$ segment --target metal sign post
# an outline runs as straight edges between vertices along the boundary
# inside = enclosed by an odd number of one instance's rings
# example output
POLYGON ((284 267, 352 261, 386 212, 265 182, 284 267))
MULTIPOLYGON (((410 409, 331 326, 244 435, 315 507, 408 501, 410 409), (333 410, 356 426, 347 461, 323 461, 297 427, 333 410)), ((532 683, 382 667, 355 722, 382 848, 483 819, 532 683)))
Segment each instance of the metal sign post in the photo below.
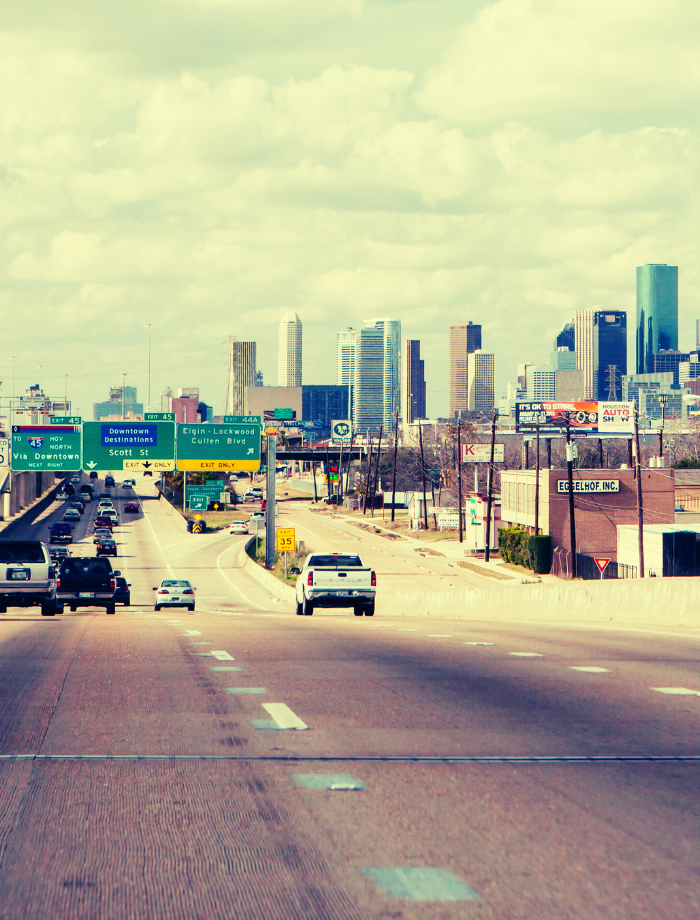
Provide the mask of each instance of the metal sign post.
POLYGON ((267 467, 266 474, 267 478, 266 533, 266 567, 270 569, 274 567, 275 557, 275 485, 276 463, 276 437, 272 435, 267 435, 267 467))

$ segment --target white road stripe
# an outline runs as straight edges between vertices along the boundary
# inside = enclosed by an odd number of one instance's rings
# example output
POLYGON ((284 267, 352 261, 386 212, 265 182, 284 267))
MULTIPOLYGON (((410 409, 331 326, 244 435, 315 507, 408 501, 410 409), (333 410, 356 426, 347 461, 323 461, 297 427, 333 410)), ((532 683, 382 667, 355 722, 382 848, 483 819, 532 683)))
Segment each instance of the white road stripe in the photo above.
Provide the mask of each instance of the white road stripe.
POLYGON ((599 667, 577 666, 571 666, 570 669, 581 672, 590 673, 609 673, 609 669, 599 667))
POLYGON ((427 637, 434 638, 451 638, 452 636, 448 634, 429 634, 429 636, 427 637))
POLYGON ((508 655, 518 657, 542 657, 542 655, 538 653, 526 652, 510 652, 508 655))
POLYGON ((684 695, 686 696, 691 695, 700 696, 700 691, 690 689, 681 687, 652 687, 651 690, 662 693, 672 695, 684 695))
POLYGON ((235 660, 228 652, 221 650, 213 650, 210 654, 218 660, 223 661, 231 661, 235 660))
POLYGON ((281 703, 267 703, 262 706, 268 713, 279 727, 281 729, 305 730, 309 727, 285 704, 281 703))
POLYGON ((488 642, 468 641, 463 644, 467 645, 472 646, 492 646, 495 644, 491 642, 488 642))
POLYGON ((199 631, 195 630, 188 630, 181 634, 181 635, 187 637, 200 636, 203 634, 199 631))

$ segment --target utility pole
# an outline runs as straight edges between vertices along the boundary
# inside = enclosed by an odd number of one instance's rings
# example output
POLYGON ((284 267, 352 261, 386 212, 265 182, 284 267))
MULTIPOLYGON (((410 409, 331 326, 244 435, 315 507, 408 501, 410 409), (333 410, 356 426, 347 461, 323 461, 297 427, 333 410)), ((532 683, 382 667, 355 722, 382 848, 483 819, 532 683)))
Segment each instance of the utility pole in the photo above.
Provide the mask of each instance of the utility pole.
POLYGON ((363 508, 363 514, 366 514, 367 509, 370 486, 372 466, 373 444, 372 440, 369 435, 369 430, 367 436, 369 448, 367 464, 367 468, 365 486, 365 490, 363 508))
POLYGON ((599 464, 601 469, 605 468, 604 467, 604 463, 603 444, 602 438, 598 438, 599 456, 599 464))
POLYGON ((536 536, 539 532, 539 507, 540 463, 540 429, 538 424, 536 427, 536 440, 535 491, 535 523, 534 527, 536 536))
POLYGON ((329 459, 329 449, 327 445, 326 450, 326 460, 327 498, 331 498, 331 489, 332 491, 331 482, 331 477, 329 459))
POLYGON ((457 428, 457 462, 458 484, 458 507, 459 529, 459 543, 463 542, 462 500, 462 472, 461 449, 461 419, 458 419, 457 428))
MULTIPOLYGON (((342 499, 343 493, 343 440, 341 437, 340 445, 340 449, 338 469, 338 489, 337 487, 338 502, 342 499)), ((337 503, 336 506, 337 509, 337 503)))
POLYGON ((638 420, 638 410, 635 409, 634 416, 634 433, 636 457, 636 465, 635 469, 637 485, 638 523, 639 567, 638 577, 645 578, 644 561, 644 545, 643 541, 644 531, 643 508, 643 498, 641 476, 642 471, 638 420))
POLYGON ((496 431, 496 424, 498 413, 494 407, 492 418, 492 423, 490 453, 487 506, 487 516, 485 540, 485 560, 487 563, 490 559, 490 538, 493 490, 494 468, 495 437, 496 431))
POLYGON ((394 522, 395 518, 395 507, 396 485, 397 450, 398 440, 398 408, 395 414, 394 439, 393 470, 392 475, 392 500, 391 521, 394 522))
POLYGON ((423 506, 424 528, 427 532, 428 527, 427 520, 427 503, 426 496, 425 473, 424 457, 422 433, 422 424, 419 419, 419 440, 421 463, 422 492, 423 498, 423 506))
POLYGON ((659 432, 659 457, 663 459, 663 431, 665 423, 665 407, 668 397, 666 394, 660 394, 659 399, 661 406, 662 413, 661 420, 661 426, 659 432))
POLYGON ((274 567, 276 551, 275 490, 276 456, 276 437, 268 434, 267 439, 266 509, 266 566, 269 570, 274 567))
POLYGON ((353 456, 354 434, 354 427, 351 431, 351 438, 347 468, 346 480, 345 489, 346 496, 350 490, 350 475, 353 456))
POLYGON ((570 521, 570 535, 572 558, 572 578, 577 578, 577 573, 576 539, 575 520, 575 509, 573 485, 573 446, 571 442, 569 413, 566 416, 566 456, 568 479, 569 511, 570 521))
POLYGON ((314 503, 317 503, 318 499, 317 491, 316 478, 316 466, 314 461, 312 459, 311 465, 311 469, 314 488, 314 503))
POLYGON ((378 440, 378 444, 375 465, 375 472, 372 490, 372 497, 371 516, 374 517, 375 503, 377 489, 377 485, 379 480, 379 467, 381 456, 381 446, 383 430, 383 425, 380 425, 378 440))

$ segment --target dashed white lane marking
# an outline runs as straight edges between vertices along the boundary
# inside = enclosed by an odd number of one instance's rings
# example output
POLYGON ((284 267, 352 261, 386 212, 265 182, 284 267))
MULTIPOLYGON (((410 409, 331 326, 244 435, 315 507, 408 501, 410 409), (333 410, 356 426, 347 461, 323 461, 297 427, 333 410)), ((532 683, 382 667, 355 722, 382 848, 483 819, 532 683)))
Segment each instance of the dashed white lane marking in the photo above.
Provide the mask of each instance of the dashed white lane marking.
POLYGON ((686 696, 691 695, 700 696, 700 691, 690 689, 681 687, 652 687, 651 690, 662 693, 672 695, 684 695, 686 696))
POLYGON ((398 628, 397 632, 398 631, 417 631, 417 628, 398 628))
POLYGON ((210 654, 218 660, 223 661, 232 661, 236 659, 227 652, 220 650, 212 650, 210 654))
POLYGON ((599 667, 577 666, 571 666, 570 669, 581 672, 590 673, 609 673, 609 669, 599 667))
POLYGON ((542 657, 542 655, 538 653, 528 652, 510 652, 508 653, 510 656, 521 657, 542 657))
POLYGON ((183 637, 187 637, 200 636, 202 635, 201 631, 195 630, 186 630, 182 635, 183 637))
POLYGON ((448 634, 429 634, 429 636, 427 637, 434 638, 451 638, 452 636, 448 634))
POLYGON ((463 643, 466 645, 473 646, 492 646, 495 644, 491 642, 472 641, 471 641, 463 643))
POLYGON ((267 703, 262 704, 264 708, 272 718, 279 728, 284 729, 304 730, 309 727, 285 704, 281 703, 267 703))

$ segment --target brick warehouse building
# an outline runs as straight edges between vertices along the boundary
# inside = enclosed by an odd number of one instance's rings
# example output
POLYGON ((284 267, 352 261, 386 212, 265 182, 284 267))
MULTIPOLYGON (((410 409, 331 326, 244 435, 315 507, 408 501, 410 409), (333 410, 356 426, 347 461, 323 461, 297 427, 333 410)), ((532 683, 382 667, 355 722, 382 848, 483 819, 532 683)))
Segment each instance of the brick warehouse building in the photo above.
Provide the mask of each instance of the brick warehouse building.
MULTIPOLYGON (((633 470, 573 469, 574 499, 577 551, 587 556, 603 556, 617 561, 617 525, 637 524, 637 485, 633 470)), ((539 528, 542 533, 551 535, 553 551, 559 549, 565 554, 571 552, 567 470, 540 470, 540 493, 539 528)), ((533 533, 535 520, 535 470, 501 471, 501 517, 504 523, 521 525, 533 533)), ((674 470, 644 468, 641 472, 644 524, 675 524, 674 470)))

